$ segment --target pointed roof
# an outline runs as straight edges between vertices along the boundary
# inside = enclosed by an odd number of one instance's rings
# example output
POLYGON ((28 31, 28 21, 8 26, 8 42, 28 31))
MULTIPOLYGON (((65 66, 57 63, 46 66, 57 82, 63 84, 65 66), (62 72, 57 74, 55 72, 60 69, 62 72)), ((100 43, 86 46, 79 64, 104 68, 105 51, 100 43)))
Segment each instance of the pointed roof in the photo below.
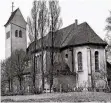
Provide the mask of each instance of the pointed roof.
POLYGON ((10 22, 12 20, 16 13, 19 9, 18 7, 14 12, 11 13, 11 15, 8 20, 4 26, 6 27, 10 22))

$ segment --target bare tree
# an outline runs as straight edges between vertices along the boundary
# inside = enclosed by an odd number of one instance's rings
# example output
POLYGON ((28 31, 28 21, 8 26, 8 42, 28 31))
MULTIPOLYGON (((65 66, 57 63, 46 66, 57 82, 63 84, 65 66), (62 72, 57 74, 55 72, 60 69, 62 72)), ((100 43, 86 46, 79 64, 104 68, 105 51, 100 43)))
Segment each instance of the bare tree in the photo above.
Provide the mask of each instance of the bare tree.
POLYGON ((110 16, 106 18, 107 26, 106 24, 105 30, 107 31, 105 36, 105 40, 110 46, 111 44, 111 38, 110 34, 111 30, 111 11, 109 11, 110 15, 110 16))
POLYGON ((105 28, 107 31, 111 31, 111 11, 108 12, 110 12, 110 16, 106 19, 107 25, 105 28))
POLYGON ((31 10, 31 15, 27 18, 27 22, 28 26, 27 25, 28 35, 31 43, 36 40, 34 39, 37 39, 38 35, 38 21, 40 6, 40 1, 38 1, 34 0, 33 2, 33 6, 31 10), (36 33, 35 34, 35 32, 36 32, 36 33))
POLYGON ((54 59, 54 51, 53 53, 54 45, 54 35, 56 35, 56 31, 60 28, 62 21, 62 19, 60 17, 60 9, 59 2, 55 0, 50 0, 49 3, 49 14, 50 20, 49 18, 50 22, 50 26, 51 38, 51 49, 52 47, 51 54, 51 63, 50 78, 50 91, 51 93, 51 89, 53 84, 53 65, 54 61, 53 63, 54 59))
POLYGON ((13 70, 11 66, 11 58, 9 58, 5 60, 1 63, 1 79, 2 77, 1 81, 2 81, 1 83, 5 82, 4 81, 8 81, 8 87, 9 85, 8 89, 9 87, 9 92, 11 92, 13 88, 12 86, 13 74, 14 76, 13 70))
MULTIPOLYGON (((36 50, 36 42, 38 35, 38 21, 40 6, 40 1, 36 1, 36 0, 33 2, 33 6, 31 12, 31 17, 28 17, 27 21, 28 23, 28 28, 29 38, 32 43, 34 40, 34 50, 36 50)), ((36 71, 35 73, 36 69, 36 61, 35 54, 34 52, 33 59, 34 60, 33 64, 34 62, 33 66, 34 64, 33 69, 33 88, 34 90, 36 86, 35 85, 35 81, 36 71)))
MULTIPOLYGON (((51 65, 52 65, 51 67, 50 74, 52 79, 50 79, 50 90, 51 90, 53 82, 53 64, 54 56, 53 58, 54 54, 53 52, 54 44, 54 34, 56 34, 55 32, 59 29, 62 23, 61 21, 62 21, 60 17, 59 18, 60 14, 60 9, 59 2, 57 1, 51 0, 53 1, 49 1, 49 7, 47 10, 46 1, 34 1, 33 3, 33 7, 31 13, 31 18, 28 18, 28 25, 29 37, 32 43, 34 40, 34 50, 36 50, 36 46, 37 46, 35 41, 36 41, 38 37, 41 37, 40 42, 40 43, 39 47, 41 48, 42 58, 41 62, 42 66, 41 68, 42 74, 42 89, 44 89, 44 72, 43 67, 44 69, 43 62, 44 61, 43 59, 44 51, 43 53, 44 49, 43 47, 44 43, 44 36, 48 31, 48 29, 51 34, 51 38, 50 36, 52 48, 51 55, 51 65), (50 30, 48 28, 49 26, 50 30)), ((35 86, 35 66, 36 68, 35 63, 36 65, 35 60, 35 53, 34 55, 34 62, 33 83, 35 86)))
POLYGON ((20 89, 19 87, 20 91, 22 90, 22 86, 23 78, 24 70, 26 69, 27 65, 26 61, 27 61, 26 57, 27 59, 26 54, 23 50, 16 50, 16 51, 12 53, 11 58, 11 60, 13 72, 15 74, 14 77, 15 75, 18 79, 20 85, 20 89))
POLYGON ((43 37, 46 35, 48 27, 48 10, 46 5, 46 1, 41 1, 39 14, 38 23, 38 31, 40 35, 41 39, 40 40, 41 44, 40 42, 41 46, 41 54, 42 52, 41 57, 41 64, 42 78, 42 90, 44 90, 44 62, 43 58, 44 54, 44 47, 43 43, 44 43, 43 37))

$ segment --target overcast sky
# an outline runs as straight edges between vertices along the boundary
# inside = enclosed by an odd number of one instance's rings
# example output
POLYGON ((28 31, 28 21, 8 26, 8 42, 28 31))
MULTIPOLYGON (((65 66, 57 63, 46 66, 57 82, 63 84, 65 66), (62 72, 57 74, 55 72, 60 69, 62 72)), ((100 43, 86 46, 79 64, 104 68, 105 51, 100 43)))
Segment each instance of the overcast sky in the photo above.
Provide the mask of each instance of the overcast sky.
MULTIPOLYGON (((104 30, 104 29, 106 25, 105 19, 109 16, 109 10, 111 10, 111 0, 58 0, 60 1, 59 3, 61 7, 61 16, 63 20, 63 27, 67 26, 75 22, 75 19, 78 19, 78 22, 79 24, 86 21, 99 36, 100 36, 103 40, 106 33, 104 30)), ((0 2, 0 34, 0 60, 5 58, 5 30, 4 25, 7 21, 11 13, 11 5, 12 1, 14 1, 14 10, 19 7, 26 21, 28 15, 30 14, 30 8, 31 10, 33 0, 2 0, 0 2)))

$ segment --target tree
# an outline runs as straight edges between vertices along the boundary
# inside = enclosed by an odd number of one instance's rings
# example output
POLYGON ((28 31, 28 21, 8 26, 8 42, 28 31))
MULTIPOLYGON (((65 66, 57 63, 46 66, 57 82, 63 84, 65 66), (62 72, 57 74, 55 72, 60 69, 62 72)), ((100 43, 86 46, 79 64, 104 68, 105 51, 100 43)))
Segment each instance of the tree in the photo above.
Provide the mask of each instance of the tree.
POLYGON ((54 51, 53 53, 54 45, 54 35, 56 35, 56 31, 59 30, 60 26, 61 26, 62 20, 60 17, 60 9, 59 2, 55 0, 50 0, 49 3, 49 17, 50 25, 51 39, 51 49, 52 47, 51 54, 51 63, 50 78, 50 91, 51 93, 51 89, 53 84, 53 70, 54 56, 54 51))
POLYGON ((4 81, 8 81, 8 87, 9 85, 8 89, 9 87, 9 91, 10 93, 13 89, 12 85, 13 81, 12 81, 14 73, 12 72, 14 71, 11 64, 11 58, 9 58, 5 60, 1 63, 1 76, 2 80, 1 78, 2 82, 0 83, 6 82, 4 81))
MULTIPOLYGON (((33 6, 31 10, 31 17, 28 17, 27 21, 28 25, 28 28, 29 38, 32 43, 34 40, 34 50, 36 50, 36 41, 38 37, 38 21, 40 6, 40 1, 34 1, 33 4, 33 6)), ((33 88, 34 90, 36 86, 35 85, 35 80, 36 72, 35 74, 36 68, 36 64, 35 53, 32 58, 34 60, 33 64, 34 62, 33 66, 34 64, 33 71, 33 88)))
POLYGON ((111 30, 111 11, 109 11, 110 15, 110 16, 106 18, 107 25, 106 25, 105 29, 107 32, 105 37, 105 41, 110 45, 111 45, 111 38, 110 34, 111 30))
POLYGON ((19 85, 20 88, 19 88, 21 92, 22 88, 22 85, 24 72, 27 66, 26 60, 27 61, 26 53, 22 50, 16 50, 12 53, 11 58, 12 67, 14 75, 15 76, 18 78, 19 83, 20 87, 19 85))
MULTIPOLYGON (((53 1, 49 1, 49 8, 47 9, 46 1, 34 1, 33 3, 33 7, 31 12, 31 16, 32 17, 28 18, 28 25, 29 37, 32 43, 34 40, 34 50, 36 50, 36 47, 38 44, 41 50, 42 56, 41 64, 42 64, 41 72, 42 70, 42 90, 44 87, 44 78, 43 61, 43 54, 44 56, 43 52, 44 50, 43 45, 44 39, 43 39, 46 33, 49 32, 52 34, 50 38, 52 47, 51 58, 51 64, 52 64, 51 68, 53 68, 53 60, 54 60, 53 56, 54 40, 54 35, 52 35, 57 33, 55 33, 60 27, 62 22, 60 21, 62 21, 60 17, 59 18, 60 14, 60 8, 58 2, 59 1, 57 1, 51 0, 53 1), (36 40, 39 39, 40 45, 38 43, 36 46, 36 40), (41 37, 41 39, 38 38, 41 37), (50 31, 49 29, 50 27, 50 31)), ((35 63, 36 65, 35 60, 35 52, 34 54, 34 62, 33 83, 35 86, 35 66, 36 68, 35 63)), ((51 88, 53 83, 53 79, 50 79, 51 83, 50 81, 50 88, 51 88)), ((53 69, 50 70, 51 78, 53 78, 52 72, 53 74, 53 69)))
POLYGON ((111 11, 108 12, 110 12, 110 16, 106 19, 107 25, 105 28, 108 32, 111 31, 111 11))
POLYGON ((44 51, 43 53, 44 49, 43 46, 44 48, 43 44, 44 42, 43 37, 46 35, 48 27, 48 10, 46 6, 46 1, 41 1, 39 14, 38 23, 38 31, 40 35, 40 40, 41 44, 40 42, 41 48, 41 54, 42 52, 41 57, 41 64, 42 78, 42 90, 44 90, 44 69, 43 71, 44 67, 44 63, 43 61, 44 51))
POLYGON ((107 78, 108 74, 107 76, 107 71, 106 71, 103 69, 102 69, 98 72, 93 72, 92 75, 93 79, 94 87, 100 89, 105 89, 109 88, 108 85, 107 78))

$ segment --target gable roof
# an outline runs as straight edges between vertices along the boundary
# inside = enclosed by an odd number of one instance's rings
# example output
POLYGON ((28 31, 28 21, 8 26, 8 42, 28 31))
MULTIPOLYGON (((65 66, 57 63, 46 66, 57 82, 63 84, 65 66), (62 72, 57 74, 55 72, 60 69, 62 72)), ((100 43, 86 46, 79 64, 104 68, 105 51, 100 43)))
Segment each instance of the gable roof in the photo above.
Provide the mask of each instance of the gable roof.
MULTIPOLYGON (((106 46, 108 44, 100 38, 92 29, 85 21, 84 23, 82 23, 79 25, 75 26, 75 23, 72 24, 66 27, 61 29, 54 33, 54 47, 61 48, 72 46, 76 46, 86 44, 93 44, 106 46)), ((51 47, 51 33, 50 33, 44 37, 43 40, 43 46, 46 47, 51 47)), ((41 45, 40 47, 41 44, 40 43, 41 39, 40 39, 36 41, 37 46, 36 49, 40 49, 41 45)), ((28 48, 28 51, 31 47, 31 50, 34 46, 34 42, 30 44, 28 48)))
POLYGON ((12 13, 8 20, 4 26, 6 27, 10 22, 13 18, 19 8, 18 8, 13 12, 12 13))

